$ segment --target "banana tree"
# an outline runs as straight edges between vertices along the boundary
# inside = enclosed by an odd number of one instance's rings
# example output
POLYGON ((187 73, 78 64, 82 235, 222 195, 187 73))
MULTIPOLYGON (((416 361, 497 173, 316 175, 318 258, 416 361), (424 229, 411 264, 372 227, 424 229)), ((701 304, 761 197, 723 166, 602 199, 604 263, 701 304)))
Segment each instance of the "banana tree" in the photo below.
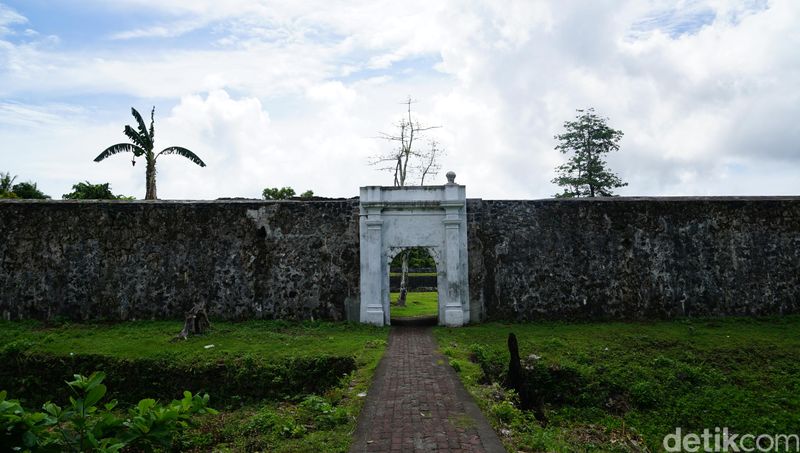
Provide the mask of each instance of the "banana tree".
POLYGON ((137 122, 138 130, 127 124, 124 129, 124 133, 132 143, 121 143, 113 145, 107 148, 93 160, 99 162, 110 156, 124 152, 131 152, 134 156, 131 162, 135 166, 135 158, 144 156, 146 163, 146 192, 145 199, 157 199, 156 188, 156 161, 159 156, 163 155, 176 154, 184 157, 201 167, 207 166, 198 156, 186 148, 175 146, 168 147, 157 153, 154 152, 154 116, 155 106, 151 112, 151 123, 148 131, 140 114, 135 108, 130 109, 137 122))

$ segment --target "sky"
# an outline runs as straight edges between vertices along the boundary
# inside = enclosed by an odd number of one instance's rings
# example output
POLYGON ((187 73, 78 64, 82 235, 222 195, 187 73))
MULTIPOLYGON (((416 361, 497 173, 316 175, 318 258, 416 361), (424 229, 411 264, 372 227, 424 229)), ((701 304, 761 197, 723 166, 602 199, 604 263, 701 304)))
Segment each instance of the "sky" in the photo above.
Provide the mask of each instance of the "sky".
POLYGON ((408 0, 328 1, 190 0, 0 0, 0 170, 34 182, 48 195, 58 199, 79 181, 110 182, 114 192, 144 198, 144 163, 131 166, 131 154, 119 154, 96 164, 92 159, 109 145, 126 141, 123 125, 133 124, 131 106, 146 115, 155 106, 156 147, 185 146, 208 163, 204 169, 177 155, 158 159, 158 196, 163 199, 213 199, 221 197, 259 197, 263 188, 288 186, 328 197, 357 197, 359 185, 392 185, 392 175, 369 163, 392 150, 392 143, 380 139, 380 133, 393 133, 404 112, 403 101, 412 97, 415 119, 433 127, 419 145, 435 139, 445 151, 440 174, 428 182, 445 183, 444 173, 452 169, 472 199, 544 199, 560 191, 551 181, 565 157, 555 149, 555 137, 580 109, 592 108, 623 134, 620 150, 608 156, 608 166, 630 185, 616 191, 622 196, 800 195, 800 0, 647 0, 538 1, 408 0))

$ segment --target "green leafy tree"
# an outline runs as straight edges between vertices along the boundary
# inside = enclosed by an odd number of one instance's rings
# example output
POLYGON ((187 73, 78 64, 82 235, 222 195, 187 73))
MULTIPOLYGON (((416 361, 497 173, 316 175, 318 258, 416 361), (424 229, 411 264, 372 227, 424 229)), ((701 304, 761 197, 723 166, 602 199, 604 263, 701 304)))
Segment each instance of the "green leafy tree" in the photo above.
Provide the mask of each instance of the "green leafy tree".
POLYGON ((14 184, 17 176, 13 176, 9 173, 0 172, 0 198, 40 199, 49 199, 50 197, 39 190, 36 183, 28 181, 14 184))
POLYGON ((110 183, 98 184, 93 184, 88 181, 80 182, 72 186, 73 191, 62 196, 63 199, 69 199, 73 200, 84 199, 93 199, 124 200, 133 199, 133 197, 129 197, 122 195, 114 195, 110 188, 110 183))
POLYGON ((17 198, 16 194, 14 194, 12 188, 13 184, 17 177, 18 176, 13 176, 9 173, 0 172, 0 199, 5 198, 17 198))
POLYGON ((262 195, 265 200, 283 200, 288 199, 295 196, 296 194, 295 190, 290 187, 285 187, 279 188, 275 187, 273 188, 266 188, 262 191, 262 195))
POLYGON ((94 161, 99 162, 112 155, 124 152, 130 152, 134 154, 132 165, 136 163, 135 158, 144 156, 146 163, 146 192, 145 199, 157 199, 156 186, 156 160, 162 155, 175 154, 186 158, 201 167, 207 166, 200 158, 191 151, 183 147, 173 146, 168 147, 157 153, 154 152, 154 116, 155 106, 151 112, 151 122, 148 130, 141 116, 135 108, 130 109, 136 121, 138 130, 126 124, 123 132, 133 143, 122 143, 110 146, 97 156, 94 161))
POLYGON ((50 197, 39 190, 36 183, 28 181, 29 182, 23 182, 16 184, 12 187, 12 191, 16 196, 16 198, 27 199, 49 199, 50 197))
POLYGON ((265 200, 283 200, 288 199, 295 196, 296 194, 295 190, 290 187, 285 187, 279 188, 275 187, 273 188, 266 188, 262 191, 262 195, 265 200))
POLYGON ((556 167, 557 177, 552 180, 553 183, 564 188, 563 192, 554 196, 558 198, 593 197, 598 196, 613 196, 612 189, 627 186, 619 177, 607 169, 607 164, 602 157, 609 152, 619 150, 619 141, 623 135, 623 131, 612 129, 606 124, 607 118, 598 117, 593 108, 586 110, 578 109, 575 121, 568 121, 564 123, 565 133, 554 136, 559 142, 555 149, 564 154, 572 154, 565 164, 556 167))
MULTIPOLYGON (((422 247, 415 247, 407 249, 404 253, 408 255, 408 267, 412 269, 418 269, 422 268, 435 269, 436 265, 435 261, 426 249, 422 247)), ((400 268, 402 271, 402 253, 397 255, 390 264, 390 269, 396 269, 400 268)))
MULTIPOLYGON (((296 196, 295 190, 291 187, 286 187, 278 188, 276 187, 263 189, 262 193, 262 197, 266 200, 283 200, 290 199, 296 196)), ((299 195, 300 198, 313 198, 315 193, 311 190, 307 190, 299 195)))

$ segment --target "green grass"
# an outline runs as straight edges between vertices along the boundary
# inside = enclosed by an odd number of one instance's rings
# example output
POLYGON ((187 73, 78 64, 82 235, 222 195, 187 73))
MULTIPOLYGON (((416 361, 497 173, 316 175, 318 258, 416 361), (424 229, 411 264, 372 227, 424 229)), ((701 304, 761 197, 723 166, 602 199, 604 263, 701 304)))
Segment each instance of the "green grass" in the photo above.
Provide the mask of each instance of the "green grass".
POLYGON ((386 345, 386 328, 380 338, 374 338, 362 345, 373 351, 363 356, 367 360, 338 386, 319 396, 313 395, 301 401, 268 402, 223 410, 218 414, 203 417, 197 425, 182 436, 178 442, 180 451, 215 452, 266 451, 278 453, 301 452, 324 452, 343 453, 349 451, 358 416, 363 404, 375 370, 386 345))
POLYGON ((438 315, 438 292, 407 292, 406 307, 401 307, 395 306, 400 293, 392 292, 390 296, 391 303, 390 310, 392 317, 425 317, 438 315))
POLYGON ((580 324, 552 323, 512 324, 486 324, 456 329, 436 328, 435 334, 443 353, 447 355, 510 451, 640 451, 643 444, 653 451, 661 451, 662 438, 680 425, 684 432, 702 433, 702 428, 729 427, 732 432, 760 434, 800 433, 800 316, 759 319, 693 320, 649 323, 602 323, 580 324), (535 419, 533 412, 519 410, 516 398, 497 384, 503 381, 508 362, 507 339, 509 332, 514 332, 519 341, 527 382, 541 397, 542 419, 535 419))
POLYGON ((280 321, 253 321, 238 323, 213 322, 213 329, 208 335, 192 337, 185 341, 169 342, 171 338, 181 330, 182 323, 175 321, 140 321, 111 324, 63 324, 51 327, 35 322, 16 322, 0 321, 0 347, 14 341, 31 343, 28 351, 62 355, 83 352, 122 358, 158 358, 167 356, 174 360, 189 363, 213 363, 230 356, 248 355, 262 361, 272 361, 285 358, 326 355, 358 355, 362 353, 364 342, 376 339, 385 339, 386 335, 381 329, 358 324, 317 322, 291 323, 280 321))
MULTIPOLYGON (((351 373, 341 377, 340 382, 320 395, 299 395, 293 399, 238 402, 236 395, 225 395, 222 405, 220 395, 211 395, 211 406, 221 410, 219 414, 200 417, 198 425, 179 437, 177 441, 180 451, 270 451, 279 452, 304 451, 347 452, 356 420, 375 369, 385 348, 388 330, 359 324, 316 322, 293 323, 277 321, 255 321, 239 323, 214 322, 210 334, 173 343, 168 341, 181 329, 182 323, 175 321, 144 321, 113 324, 65 324, 49 326, 34 322, 0 322, 0 354, 52 355, 65 357, 65 364, 70 354, 107 357, 129 361, 132 367, 143 361, 169 359, 190 368, 226 365, 231 364, 243 371, 303 357, 332 356, 350 356, 356 359, 357 368, 351 373)), ((35 369, 24 368, 34 382, 39 372, 35 369)))

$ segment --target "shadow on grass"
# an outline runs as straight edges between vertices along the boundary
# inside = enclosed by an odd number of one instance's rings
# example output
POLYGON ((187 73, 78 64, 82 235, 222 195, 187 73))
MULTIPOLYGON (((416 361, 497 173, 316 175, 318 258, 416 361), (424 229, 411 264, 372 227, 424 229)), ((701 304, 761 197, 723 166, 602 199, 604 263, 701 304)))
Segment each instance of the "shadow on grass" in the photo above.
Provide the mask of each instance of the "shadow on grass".
POLYGON ((436 326, 438 322, 438 316, 420 316, 418 317, 395 317, 391 318, 391 325, 399 327, 419 327, 436 326))

